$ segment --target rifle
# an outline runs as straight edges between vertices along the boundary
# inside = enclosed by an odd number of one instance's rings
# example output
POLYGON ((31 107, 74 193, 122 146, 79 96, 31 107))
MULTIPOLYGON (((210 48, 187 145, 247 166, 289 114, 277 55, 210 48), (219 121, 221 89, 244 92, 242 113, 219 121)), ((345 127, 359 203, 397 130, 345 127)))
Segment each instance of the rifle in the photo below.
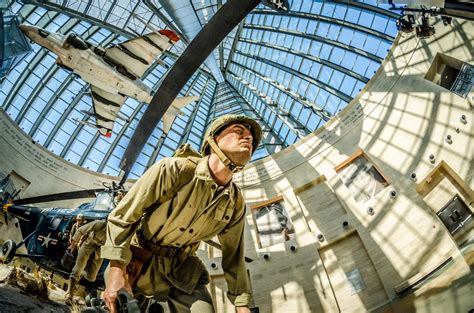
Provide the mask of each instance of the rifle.
MULTIPOLYGON (((137 300, 130 294, 124 289, 120 289, 117 298, 116 303, 117 309, 119 313, 141 313, 141 311, 137 300)), ((110 312, 105 308, 105 303, 102 298, 94 297, 90 298, 86 298, 86 304, 89 306, 86 308, 81 310, 80 313, 106 313, 110 312)))
POLYGON ((124 289, 120 289, 118 293, 117 299, 116 302, 117 308, 119 313, 141 313, 138 302, 135 298, 125 290, 124 289))

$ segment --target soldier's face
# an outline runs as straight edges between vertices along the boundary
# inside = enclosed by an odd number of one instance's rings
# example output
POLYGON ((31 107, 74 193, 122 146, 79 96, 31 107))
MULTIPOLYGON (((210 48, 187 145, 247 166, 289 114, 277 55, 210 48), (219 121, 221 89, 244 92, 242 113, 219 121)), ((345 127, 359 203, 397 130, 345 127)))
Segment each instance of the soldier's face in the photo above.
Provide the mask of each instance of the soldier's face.
POLYGON ((253 138, 251 131, 245 125, 241 124, 232 124, 226 128, 215 138, 216 142, 222 151, 235 163, 239 165, 244 165, 250 160, 252 153, 253 148, 252 144, 253 138))

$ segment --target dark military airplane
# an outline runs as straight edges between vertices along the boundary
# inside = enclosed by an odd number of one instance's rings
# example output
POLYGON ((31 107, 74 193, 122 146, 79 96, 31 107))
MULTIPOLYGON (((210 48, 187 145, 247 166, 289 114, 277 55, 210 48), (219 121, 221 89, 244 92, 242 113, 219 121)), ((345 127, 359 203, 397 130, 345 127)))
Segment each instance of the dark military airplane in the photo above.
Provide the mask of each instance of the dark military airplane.
POLYGON ((113 182, 112 185, 103 185, 106 188, 58 194, 15 200, 12 194, 6 191, 0 192, 0 199, 3 210, 7 213, 4 222, 8 223, 8 214, 15 216, 18 220, 23 240, 17 243, 10 239, 4 242, 0 250, 0 261, 7 263, 11 262, 14 257, 27 257, 31 259, 41 267, 64 276, 68 276, 74 264, 71 254, 66 251, 69 245, 69 235, 76 218, 80 213, 88 221, 105 219, 115 206, 114 199, 118 192, 123 190, 113 182), (42 208, 24 205, 27 204, 75 198, 86 198, 95 195, 95 200, 80 205, 74 209, 57 207, 51 208, 42 208), (25 244, 27 254, 17 253, 17 249, 25 244))

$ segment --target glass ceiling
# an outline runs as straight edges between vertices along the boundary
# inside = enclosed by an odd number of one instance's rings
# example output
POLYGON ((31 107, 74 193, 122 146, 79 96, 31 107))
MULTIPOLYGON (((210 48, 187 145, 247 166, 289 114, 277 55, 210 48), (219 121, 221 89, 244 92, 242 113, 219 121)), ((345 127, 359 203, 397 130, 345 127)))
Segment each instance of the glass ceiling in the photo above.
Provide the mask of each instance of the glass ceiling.
MULTIPOLYGON (((161 121, 156 128, 140 155, 129 177, 137 178, 152 164, 163 157, 170 156, 181 143, 189 142, 197 149, 201 144, 206 126, 217 116, 228 113, 241 113, 258 118, 264 130, 264 140, 254 155, 254 160, 270 155, 292 144, 320 127, 350 102, 372 77, 387 54, 397 33, 396 24, 397 15, 387 10, 388 5, 377 5, 375 1, 352 2, 348 4, 314 1, 290 0, 290 13, 286 15, 279 14, 262 5, 252 12, 224 41, 215 51, 214 55, 225 81, 218 81, 204 64, 189 80, 179 95, 198 95, 200 100, 187 105, 176 119, 170 132, 164 135, 161 121)), ((147 105, 128 97, 114 126, 112 138, 101 137, 95 129, 77 122, 87 120, 86 112, 92 112, 92 101, 88 84, 54 64, 57 56, 34 43, 34 51, 9 73, 0 86, 0 105, 19 126, 37 142, 59 156, 88 169, 111 175, 120 175, 119 162, 147 105)), ((24 6, 16 2, 11 8, 22 22, 43 27, 50 31, 65 33, 74 32, 91 42, 105 46, 157 29, 172 28, 184 38, 161 57, 163 64, 156 63, 143 77, 144 83, 156 91, 163 76, 172 66, 190 40, 171 19, 158 0, 130 1, 80 1, 62 0, 37 2, 28 0, 24 6)), ((179 0, 176 5, 192 5, 200 24, 204 25, 217 10, 222 1, 210 0, 179 0)))

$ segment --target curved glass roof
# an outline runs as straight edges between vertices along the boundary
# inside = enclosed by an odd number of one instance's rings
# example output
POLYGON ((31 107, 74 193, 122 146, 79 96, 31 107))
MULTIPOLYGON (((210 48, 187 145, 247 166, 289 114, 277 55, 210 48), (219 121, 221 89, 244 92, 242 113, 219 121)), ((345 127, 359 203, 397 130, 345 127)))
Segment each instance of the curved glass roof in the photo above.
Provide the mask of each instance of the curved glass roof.
MULTIPOLYGON (((260 5, 230 34, 188 82, 179 95, 200 95, 200 100, 187 105, 176 119, 170 132, 164 135, 162 122, 157 126, 131 172, 130 177, 135 178, 156 161, 171 154, 181 143, 190 142, 196 149, 200 146, 206 126, 213 118, 226 113, 241 113, 258 118, 264 129, 264 140, 252 159, 262 158, 296 142, 322 125, 350 102, 371 78, 387 54, 397 33, 396 24, 397 15, 387 10, 388 5, 377 5, 375 1, 350 2, 350 4, 295 0, 290 2, 291 13, 284 15, 260 5)), ((92 102, 88 84, 55 64, 56 55, 34 43, 34 51, 9 73, 1 84, 0 105, 18 125, 37 142, 56 154, 76 164, 105 174, 120 175, 120 160, 147 104, 128 98, 122 107, 110 138, 100 136, 95 129, 78 122, 88 120, 86 112, 92 112, 92 102)), ((170 28, 179 33, 183 39, 171 48, 143 77, 144 83, 156 91, 162 78, 202 26, 211 18, 223 1, 216 0, 74 1, 70 0, 36 1, 27 0, 25 6, 17 3, 11 8, 22 22, 43 27, 50 31, 65 33, 74 32, 91 42, 105 46, 157 29, 170 28), (195 13, 192 18, 183 14, 182 7, 191 6, 195 13)))

